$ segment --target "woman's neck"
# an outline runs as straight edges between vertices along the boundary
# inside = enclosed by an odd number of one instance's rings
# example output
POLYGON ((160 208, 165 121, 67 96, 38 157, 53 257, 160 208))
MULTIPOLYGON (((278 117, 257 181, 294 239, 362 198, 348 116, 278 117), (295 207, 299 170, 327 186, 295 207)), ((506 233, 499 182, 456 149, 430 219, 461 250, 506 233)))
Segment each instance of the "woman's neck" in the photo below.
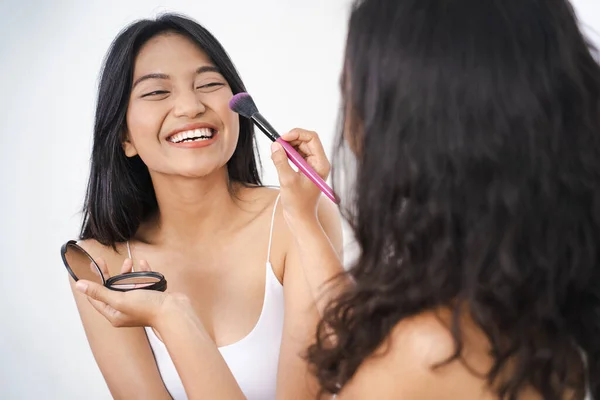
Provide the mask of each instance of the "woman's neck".
POLYGON ((211 237, 227 228, 231 224, 232 216, 240 210, 233 195, 236 188, 230 185, 226 167, 208 176, 200 178, 189 178, 177 176, 152 174, 152 178, 158 205, 158 212, 142 235, 152 242, 168 244, 174 242, 182 245, 196 243, 211 237))

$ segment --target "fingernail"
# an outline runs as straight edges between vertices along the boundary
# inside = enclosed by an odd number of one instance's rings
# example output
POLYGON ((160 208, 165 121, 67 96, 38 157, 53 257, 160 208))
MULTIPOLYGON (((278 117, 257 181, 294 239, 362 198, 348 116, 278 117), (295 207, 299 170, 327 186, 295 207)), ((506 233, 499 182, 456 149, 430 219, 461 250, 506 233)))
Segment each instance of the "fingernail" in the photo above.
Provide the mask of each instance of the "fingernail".
POLYGON ((271 146, 271 150, 273 154, 274 153, 280 150, 281 150, 281 145, 279 143, 275 142, 273 142, 271 146))
POLYGON ((85 283, 81 281, 77 281, 75 287, 76 285, 76 289, 83 293, 85 293, 88 287, 89 286, 85 283))

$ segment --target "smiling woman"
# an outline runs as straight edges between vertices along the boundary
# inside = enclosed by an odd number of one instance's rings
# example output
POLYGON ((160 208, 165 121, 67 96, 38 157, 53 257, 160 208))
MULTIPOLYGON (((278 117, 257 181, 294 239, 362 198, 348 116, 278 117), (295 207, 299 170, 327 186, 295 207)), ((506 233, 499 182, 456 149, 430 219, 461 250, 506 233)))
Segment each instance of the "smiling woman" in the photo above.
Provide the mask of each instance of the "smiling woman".
MULTIPOLYGON (((174 341, 178 345, 202 348, 202 370, 187 367, 162 341, 164 333, 142 320, 128 329, 114 327, 79 291, 73 294, 93 353, 114 398, 227 398, 272 399, 276 397, 313 398, 316 391, 302 356, 314 333, 318 314, 312 293, 318 290, 305 279, 293 238, 278 203, 280 191, 262 187, 256 162, 252 124, 229 109, 229 99, 246 88, 222 46, 207 30, 188 18, 168 13, 155 20, 144 20, 133 23, 119 34, 108 53, 100 82, 90 176, 79 244, 96 260, 106 276, 136 270, 157 270, 168 280, 168 290, 155 296, 185 298, 190 307, 189 317, 202 330, 202 336, 174 341)), ((313 211, 334 248, 341 251, 341 228, 337 211, 325 201, 313 211)))
POLYGON ((233 95, 232 90, 209 56, 191 39, 176 33, 163 33, 147 41, 139 51, 133 72, 135 83, 132 88, 127 115, 127 135, 124 142, 125 154, 129 157, 139 155, 149 169, 155 173, 154 179, 170 179, 173 174, 182 174, 189 177, 204 177, 222 168, 232 156, 238 143, 239 127, 239 116, 228 109, 228 101, 233 95), (194 120, 198 115, 202 115, 201 121, 194 120))

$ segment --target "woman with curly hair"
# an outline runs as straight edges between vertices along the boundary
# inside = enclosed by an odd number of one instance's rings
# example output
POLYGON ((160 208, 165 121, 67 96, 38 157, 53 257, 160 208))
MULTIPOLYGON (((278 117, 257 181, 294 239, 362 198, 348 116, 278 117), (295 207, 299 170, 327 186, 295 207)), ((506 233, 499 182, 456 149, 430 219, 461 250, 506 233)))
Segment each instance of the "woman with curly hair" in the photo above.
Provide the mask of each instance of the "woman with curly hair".
POLYGON ((350 19, 343 86, 346 107, 344 139, 356 156, 357 170, 354 214, 349 215, 362 253, 348 274, 354 282, 329 305, 320 326, 318 340, 308 353, 324 392, 340 393, 339 398, 408 399, 583 399, 587 391, 600 400, 600 69, 578 27, 572 6, 565 0, 453 1, 423 0, 359 0, 350 19))
MULTIPOLYGON (((350 18, 342 90, 345 108, 340 150, 356 159, 355 186, 346 208, 360 251, 358 259, 337 281, 344 283, 316 293, 323 316, 308 358, 321 385, 321 395, 337 394, 338 399, 583 399, 587 396, 600 400, 600 69, 578 27, 572 6, 565 0, 358 0, 350 18)), ((284 152, 275 143, 272 157, 279 173, 283 211, 311 288, 338 274, 341 264, 316 218, 318 191, 306 178, 290 169, 284 152)), ((118 307, 118 318, 145 315, 146 321, 159 321, 169 307, 143 306, 141 293, 113 294, 93 285, 86 293, 118 307)), ((316 134, 304 131, 284 137, 302 150, 316 170, 325 176, 329 167, 316 134)), ((182 352, 173 357, 201 361, 201 356, 182 352)))

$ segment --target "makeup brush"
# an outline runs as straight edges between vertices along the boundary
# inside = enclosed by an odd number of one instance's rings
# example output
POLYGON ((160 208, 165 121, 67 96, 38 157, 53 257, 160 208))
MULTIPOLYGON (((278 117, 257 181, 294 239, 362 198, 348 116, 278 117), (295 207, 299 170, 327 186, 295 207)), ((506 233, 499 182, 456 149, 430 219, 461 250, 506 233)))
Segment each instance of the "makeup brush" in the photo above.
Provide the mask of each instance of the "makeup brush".
POLYGON ((276 131, 259 112, 251 96, 244 91, 233 96, 229 103, 230 109, 243 117, 251 119, 266 136, 274 142, 278 142, 282 146, 288 157, 298 168, 304 174, 330 199, 338 205, 339 200, 332 190, 327 184, 309 165, 304 159, 289 143, 282 139, 280 135, 276 131))

